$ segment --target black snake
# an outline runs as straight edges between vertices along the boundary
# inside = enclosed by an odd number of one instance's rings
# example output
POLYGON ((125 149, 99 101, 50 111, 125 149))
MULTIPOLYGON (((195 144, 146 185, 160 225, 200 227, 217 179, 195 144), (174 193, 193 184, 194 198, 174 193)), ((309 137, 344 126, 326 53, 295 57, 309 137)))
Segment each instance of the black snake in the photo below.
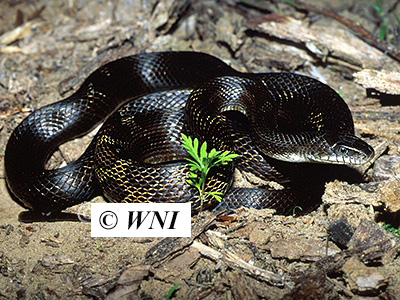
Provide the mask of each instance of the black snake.
MULTIPOLYGON (((220 60, 207 54, 192 52, 163 52, 134 55, 111 62, 94 71, 74 94, 63 100, 43 107, 33 112, 16 127, 7 144, 5 156, 5 169, 8 186, 19 202, 31 210, 44 213, 56 212, 99 195, 116 202, 155 201, 192 201, 193 209, 199 209, 198 192, 186 183, 188 168, 183 159, 188 156, 181 146, 181 131, 208 143, 209 147, 239 153, 234 166, 251 172, 264 179, 271 179, 285 184, 288 180, 273 163, 283 161, 294 163, 305 162, 352 165, 367 162, 373 155, 373 148, 355 136, 352 117, 346 104, 334 90, 319 81, 305 76, 288 73, 273 73, 255 74, 238 72, 220 60), (88 132, 110 115, 85 152, 79 159, 62 168, 49 170, 44 167, 49 157, 60 144, 88 132)), ((275 208, 285 213, 296 204, 296 191, 291 188, 275 191, 264 189, 230 189, 233 164, 216 168, 208 179, 206 189, 225 193, 224 201, 235 208, 240 205, 275 208)))

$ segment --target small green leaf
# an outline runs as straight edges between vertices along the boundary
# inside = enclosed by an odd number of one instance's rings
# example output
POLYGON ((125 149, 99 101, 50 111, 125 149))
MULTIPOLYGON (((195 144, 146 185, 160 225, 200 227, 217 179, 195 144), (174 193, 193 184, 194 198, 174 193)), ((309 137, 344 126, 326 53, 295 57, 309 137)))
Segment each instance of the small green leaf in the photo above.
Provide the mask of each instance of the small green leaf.
POLYGON ((190 172, 188 175, 190 179, 194 179, 198 178, 198 175, 195 173, 190 172))
POLYGON ((303 211, 303 208, 300 206, 294 206, 292 210, 292 214, 295 215, 296 215, 297 211, 297 210, 302 211, 303 211))
POLYGON ((200 158, 207 158, 207 142, 205 142, 201 145, 200 152, 200 158))
POLYGON ((175 291, 179 288, 180 284, 177 284, 173 286, 169 291, 166 296, 165 300, 169 300, 175 291))
POLYGON ((215 199, 219 202, 223 201, 222 200, 222 197, 223 193, 218 191, 212 191, 210 192, 206 192, 207 195, 210 195, 214 197, 214 199, 215 199))
POLYGON ((199 142, 197 138, 196 137, 193 141, 193 145, 192 143, 193 147, 191 148, 193 148, 193 152, 197 155, 198 151, 199 142))
POLYGON ((197 167, 197 168, 201 168, 201 167, 198 162, 189 158, 186 158, 186 159, 190 164, 190 166, 197 167))
POLYGON ((221 155, 221 151, 214 150, 216 149, 214 147, 209 154, 208 157, 211 161, 212 161, 216 159, 221 155))
POLYGON ((96 242, 96 246, 99 251, 104 252, 104 247, 100 244, 96 242))
POLYGON ((231 153, 227 155, 226 158, 232 159, 232 160, 238 157, 239 157, 239 155, 235 153, 231 153))
POLYGON ((214 147, 210 152, 208 156, 210 158, 211 157, 215 157, 217 152, 217 151, 214 147))

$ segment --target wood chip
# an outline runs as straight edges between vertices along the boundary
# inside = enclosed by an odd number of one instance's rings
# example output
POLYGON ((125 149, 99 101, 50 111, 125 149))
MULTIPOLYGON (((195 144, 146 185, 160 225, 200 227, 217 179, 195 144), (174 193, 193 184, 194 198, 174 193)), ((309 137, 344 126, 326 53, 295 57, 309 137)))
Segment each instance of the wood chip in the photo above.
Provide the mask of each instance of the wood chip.
POLYGON ((8 45, 14 42, 19 39, 25 38, 31 34, 31 29, 40 25, 43 22, 35 21, 31 21, 23 24, 24 25, 19 26, 12 30, 4 33, 0 36, 0 44, 7 45, 8 45))
POLYGON ((385 70, 380 71, 369 69, 364 69, 364 70, 354 73, 355 82, 361 85, 367 89, 372 88, 377 90, 380 92, 395 95, 400 95, 400 72, 389 71, 385 70))

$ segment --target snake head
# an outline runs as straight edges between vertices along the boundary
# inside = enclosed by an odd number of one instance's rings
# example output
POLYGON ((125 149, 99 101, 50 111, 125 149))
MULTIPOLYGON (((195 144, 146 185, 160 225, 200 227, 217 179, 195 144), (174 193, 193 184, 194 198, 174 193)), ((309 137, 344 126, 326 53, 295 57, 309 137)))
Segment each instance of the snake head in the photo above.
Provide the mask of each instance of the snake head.
POLYGON ((371 160, 374 155, 374 151, 372 147, 359 138, 353 135, 345 133, 323 132, 302 132, 294 134, 287 134, 270 131, 266 134, 261 134, 257 131, 260 144, 256 144, 262 154, 281 161, 301 163, 339 164, 342 165, 358 165, 366 163, 371 160))
POLYGON ((335 164, 356 165, 364 164, 371 160, 374 155, 374 151, 372 147, 365 142, 359 138, 355 136, 347 134, 331 134, 327 133, 322 135, 323 140, 325 141, 320 144, 325 144, 326 150, 318 155, 318 161, 323 162, 335 164))

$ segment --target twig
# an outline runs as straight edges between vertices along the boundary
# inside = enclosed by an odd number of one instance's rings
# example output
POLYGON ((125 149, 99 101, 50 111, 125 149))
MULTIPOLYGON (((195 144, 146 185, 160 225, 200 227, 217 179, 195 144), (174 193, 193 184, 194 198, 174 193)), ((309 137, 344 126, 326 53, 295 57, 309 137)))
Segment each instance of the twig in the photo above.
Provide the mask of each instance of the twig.
POLYGON ((284 286, 284 278, 281 276, 270 271, 259 268, 248 263, 243 260, 233 253, 226 249, 221 250, 223 251, 218 251, 197 241, 193 241, 192 246, 197 249, 205 256, 216 261, 223 261, 233 268, 239 268, 247 274, 259 280, 263 280, 275 286, 284 286))

